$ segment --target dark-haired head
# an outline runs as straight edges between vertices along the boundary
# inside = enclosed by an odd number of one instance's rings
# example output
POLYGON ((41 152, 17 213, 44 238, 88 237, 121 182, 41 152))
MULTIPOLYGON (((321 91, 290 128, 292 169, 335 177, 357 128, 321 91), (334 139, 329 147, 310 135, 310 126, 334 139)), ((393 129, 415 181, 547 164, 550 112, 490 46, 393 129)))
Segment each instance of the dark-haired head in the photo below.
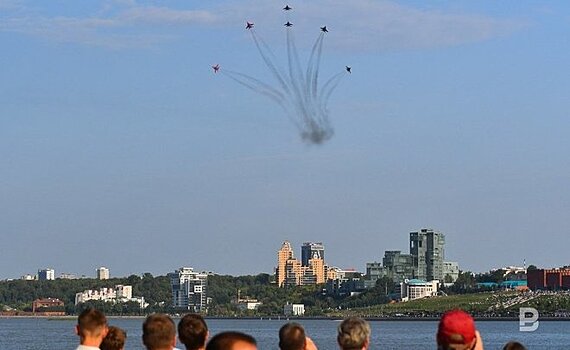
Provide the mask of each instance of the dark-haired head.
POLYGON ((527 350, 525 346, 519 342, 515 341, 510 341, 512 342, 508 342, 503 348, 503 350, 527 350))
POLYGON ((113 326, 109 326, 107 334, 100 346, 100 350, 122 350, 125 344, 127 335, 123 329, 113 326))
POLYGON ((143 333, 142 337, 143 343, 148 350, 171 349, 176 345, 176 328, 174 322, 168 315, 162 314, 152 314, 146 318, 143 324, 143 333))
POLYGON ((251 336, 244 333, 238 332, 231 331, 227 332, 223 332, 216 335, 209 341, 207 345, 206 350, 257 350, 257 344, 255 339, 251 336))
POLYGON ((300 324, 293 322, 286 324, 282 326, 279 332, 279 348, 282 350, 304 350, 306 343, 306 337, 304 329, 300 324))
POLYGON ((201 349, 205 347, 206 340, 208 336, 208 328, 202 316, 195 314, 187 314, 179 321, 178 326, 178 335, 180 342, 185 345, 186 350, 196 350, 201 349))

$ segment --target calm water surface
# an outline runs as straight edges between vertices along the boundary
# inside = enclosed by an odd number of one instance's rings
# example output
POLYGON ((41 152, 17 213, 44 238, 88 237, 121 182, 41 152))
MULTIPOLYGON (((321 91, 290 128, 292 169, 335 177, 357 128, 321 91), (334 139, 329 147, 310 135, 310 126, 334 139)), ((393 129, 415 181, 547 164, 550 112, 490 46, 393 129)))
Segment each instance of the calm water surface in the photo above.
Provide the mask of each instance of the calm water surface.
MULTIPOLYGON (((74 349, 78 343, 78 338, 74 333, 75 319, 58 320, 27 318, 0 318, 0 350, 25 349, 33 350, 74 349)), ((482 335, 486 349, 500 349, 508 340, 519 340, 530 349, 570 349, 570 322, 542 321, 536 332, 518 332, 518 321, 488 321, 476 323, 482 335)), ((372 321, 371 349, 435 349, 434 343, 437 321, 372 321)), ((281 320, 207 320, 212 335, 221 331, 232 330, 242 331, 252 335, 257 339, 260 349, 277 349, 277 338, 278 330, 287 321, 281 320)), ((335 340, 338 321, 328 320, 299 320, 321 350, 337 350, 335 340)), ((115 319, 111 318, 108 323, 125 329, 128 334, 126 350, 144 349, 141 342, 143 319, 115 319)))

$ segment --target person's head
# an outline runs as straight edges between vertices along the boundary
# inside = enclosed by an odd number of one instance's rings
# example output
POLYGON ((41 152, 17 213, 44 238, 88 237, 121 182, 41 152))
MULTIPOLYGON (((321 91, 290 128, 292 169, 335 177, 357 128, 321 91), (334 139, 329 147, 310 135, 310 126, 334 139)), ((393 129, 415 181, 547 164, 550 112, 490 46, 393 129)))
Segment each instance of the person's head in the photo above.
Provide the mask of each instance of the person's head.
POLYGON ((206 347, 206 350, 257 350, 257 345, 256 341, 252 336, 239 332, 230 331, 220 333, 211 338, 206 347))
POLYGON ((341 322, 338 328, 337 342, 342 350, 358 350, 367 349, 369 345, 369 339, 371 331, 368 323, 364 320, 357 317, 350 317, 341 322))
POLYGON ((527 350, 525 346, 519 342, 515 341, 510 341, 512 342, 508 342, 503 348, 503 350, 527 350))
POLYGON ((103 340, 100 346, 100 350, 123 350, 126 340, 126 336, 127 337, 126 333, 123 329, 113 326, 108 327, 108 332, 106 336, 103 340))
POLYGON ((100 310, 89 308, 80 313, 78 318, 78 322, 76 326, 76 333, 79 335, 81 344, 91 346, 99 346, 103 339, 106 335, 108 330, 106 317, 100 310))
POLYGON ((306 345, 306 337, 304 329, 300 324, 293 322, 284 325, 280 328, 279 333, 279 348, 282 350, 303 350, 306 345))
POLYGON ((178 335, 180 342, 184 344, 187 350, 193 350, 204 349, 208 335, 208 328, 202 316, 195 314, 187 314, 179 321, 178 326, 178 335))
POLYGON ((473 349, 477 343, 477 338, 474 320, 469 314, 464 311, 458 309, 446 312, 440 320, 437 335, 437 339, 438 349, 445 350, 466 350, 473 349))
POLYGON ((152 314, 146 318, 143 324, 143 333, 142 337, 143 343, 148 350, 170 350, 174 348, 176 344, 176 328, 174 322, 168 315, 162 314, 152 314))

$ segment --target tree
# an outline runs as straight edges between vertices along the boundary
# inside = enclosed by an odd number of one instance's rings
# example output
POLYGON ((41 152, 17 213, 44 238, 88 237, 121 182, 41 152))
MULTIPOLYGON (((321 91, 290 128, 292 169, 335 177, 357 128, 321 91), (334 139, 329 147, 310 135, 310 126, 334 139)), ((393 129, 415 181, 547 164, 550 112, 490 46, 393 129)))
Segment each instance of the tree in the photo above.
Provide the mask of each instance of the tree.
POLYGON ((474 276, 472 272, 468 271, 460 271, 458 278, 450 289, 450 291, 457 293, 465 293, 473 290, 476 286, 476 281, 474 276))

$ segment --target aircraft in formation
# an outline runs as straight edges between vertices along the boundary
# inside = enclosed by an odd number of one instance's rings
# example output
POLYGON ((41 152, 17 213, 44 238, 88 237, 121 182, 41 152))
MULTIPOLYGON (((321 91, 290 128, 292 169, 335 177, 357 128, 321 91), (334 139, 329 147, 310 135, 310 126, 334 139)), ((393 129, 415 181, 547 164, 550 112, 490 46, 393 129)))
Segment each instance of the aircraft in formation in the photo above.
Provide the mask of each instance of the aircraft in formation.
MULTIPOLYGON (((307 73, 303 76, 292 29, 288 28, 293 26, 287 14, 284 18, 288 21, 282 25, 287 26, 286 35, 287 45, 286 66, 291 74, 286 74, 281 70, 274 54, 264 40, 259 37, 254 28, 254 22, 246 21, 245 29, 249 31, 257 49, 266 66, 276 79, 279 85, 264 82, 252 76, 226 69, 222 71, 219 64, 210 65, 214 73, 218 73, 229 78, 253 91, 270 98, 286 110, 290 118, 298 130, 302 139, 311 144, 321 144, 333 137, 334 131, 328 119, 328 102, 333 92, 346 74, 352 73, 351 66, 345 66, 345 71, 341 69, 324 83, 319 84, 319 71, 323 43, 329 30, 326 26, 319 26, 320 32, 315 41, 306 69, 307 73), (301 74, 292 74, 297 72, 301 74)), ((291 11, 293 7, 286 5, 281 10, 286 11, 291 11)))

